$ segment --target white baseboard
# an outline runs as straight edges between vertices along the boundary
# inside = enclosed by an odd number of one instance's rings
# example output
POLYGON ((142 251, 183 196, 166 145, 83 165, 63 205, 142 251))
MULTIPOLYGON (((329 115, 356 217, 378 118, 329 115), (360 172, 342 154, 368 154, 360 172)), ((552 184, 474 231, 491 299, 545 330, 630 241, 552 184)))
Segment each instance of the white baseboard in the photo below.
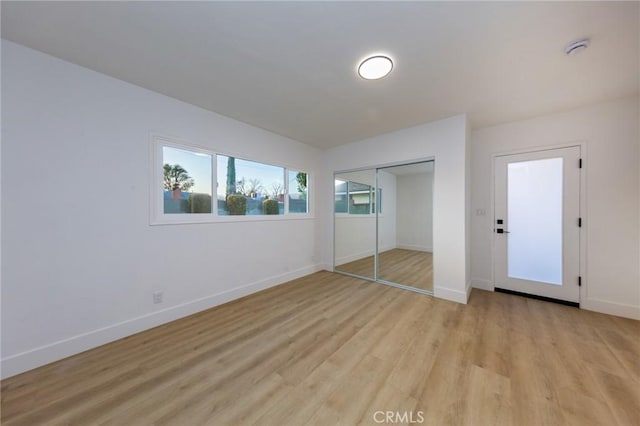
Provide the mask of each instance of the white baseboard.
POLYGON ((239 298, 310 274, 325 269, 325 265, 313 265, 229 290, 144 315, 75 336, 4 358, 0 362, 0 377, 3 379, 105 344, 163 324, 176 320, 239 298))
POLYGON ((392 250, 398 248, 400 248, 395 245, 389 245, 385 246, 381 246, 378 248, 380 253, 392 250))
POLYGON ((332 264, 327 263, 317 264, 317 270, 320 271, 326 271, 333 272, 334 269, 332 264))
POLYGON ((433 252, 433 248, 429 246, 414 245, 408 244, 399 244, 398 243, 397 248, 415 251, 428 252, 432 253, 433 252))
POLYGON ((580 308, 587 310, 633 319, 640 320, 640 307, 631 305, 622 304, 598 299, 588 299, 580 303, 580 308))
POLYGON ((493 283, 489 280, 474 278, 471 279, 471 284, 473 288, 475 288, 488 291, 494 291, 494 287, 493 283))
POLYGON ((362 259, 367 257, 372 256, 375 254, 375 250, 369 250, 367 251, 358 253, 341 257, 341 258, 336 259, 335 264, 337 265, 341 265, 347 263, 348 263, 362 259))
POLYGON ((459 303, 466 304, 470 293, 471 287, 464 291, 456 290, 444 287, 434 286, 434 295, 435 297, 459 303))

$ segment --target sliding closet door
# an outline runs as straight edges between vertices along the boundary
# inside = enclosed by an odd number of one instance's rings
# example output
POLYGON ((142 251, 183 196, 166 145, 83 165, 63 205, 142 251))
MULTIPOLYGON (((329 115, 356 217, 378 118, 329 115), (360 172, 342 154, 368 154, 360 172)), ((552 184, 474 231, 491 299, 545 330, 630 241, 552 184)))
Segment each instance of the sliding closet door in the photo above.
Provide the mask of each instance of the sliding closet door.
POLYGON ((377 279, 383 282, 397 284, 415 289, 422 292, 433 292, 433 232, 432 228, 433 206, 433 189, 434 161, 422 162, 377 169, 378 187, 378 198, 382 199, 378 213, 378 262, 377 279))
POLYGON ((375 169, 336 174, 334 178, 334 245, 334 267, 336 271, 371 279, 375 279, 376 222, 375 212, 376 204, 375 169))
POLYGON ((432 228, 434 167, 434 161, 424 161, 409 164, 334 174, 334 270, 340 272, 424 293, 433 293, 433 232, 432 228))

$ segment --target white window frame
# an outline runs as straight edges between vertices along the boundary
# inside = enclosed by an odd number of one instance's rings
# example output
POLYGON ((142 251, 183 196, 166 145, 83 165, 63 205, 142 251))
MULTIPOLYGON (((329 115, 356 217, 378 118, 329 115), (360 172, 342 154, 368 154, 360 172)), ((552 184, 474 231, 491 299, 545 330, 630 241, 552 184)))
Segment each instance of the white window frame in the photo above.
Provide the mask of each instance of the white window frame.
POLYGON ((151 157, 150 198, 150 225, 159 225, 238 222, 253 221, 262 221, 312 219, 310 196, 312 192, 312 180, 309 172, 303 170, 305 168, 283 166, 257 160, 241 155, 197 146, 187 141, 157 134, 151 134, 151 157), (284 201, 284 213, 276 215, 219 215, 217 202, 217 161, 218 155, 269 165, 283 169, 284 201), (211 171, 212 209, 211 213, 164 213, 163 168, 163 147, 167 147, 204 154, 211 156, 211 171), (307 173, 307 213, 289 213, 289 171, 307 173))
POLYGON ((383 216, 381 206, 378 205, 381 192, 381 188, 376 188, 370 185, 354 182, 349 180, 345 181, 342 179, 336 179, 334 176, 334 181, 339 180, 347 183, 347 188, 346 192, 347 200, 347 212, 335 212, 335 189, 334 192, 334 208, 333 208, 335 217, 350 218, 363 218, 376 216, 376 212, 381 217, 383 216), (357 183, 362 185, 366 185, 370 187, 369 196, 369 213, 350 213, 349 195, 356 193, 349 191, 350 183, 357 183))

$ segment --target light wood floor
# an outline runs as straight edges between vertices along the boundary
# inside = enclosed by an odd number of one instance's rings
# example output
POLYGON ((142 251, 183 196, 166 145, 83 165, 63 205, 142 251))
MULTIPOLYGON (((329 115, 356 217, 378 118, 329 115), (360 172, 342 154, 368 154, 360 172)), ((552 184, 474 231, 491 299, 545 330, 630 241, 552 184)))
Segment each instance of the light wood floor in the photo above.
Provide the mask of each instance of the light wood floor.
MULTIPOLYGON (((388 281, 426 290, 433 291, 433 266, 432 253, 405 249, 394 249, 379 253, 379 278, 388 281)), ((374 274, 374 256, 370 256, 365 258, 337 266, 336 269, 353 274, 373 278, 374 274)))
POLYGON ((511 295, 474 290, 467 306, 327 272, 321 272, 2 381, 2 425, 108 425, 336 425, 373 424, 376 411, 394 410, 412 413, 414 421, 422 416, 426 425, 632 425, 640 423, 640 326, 638 322, 511 295))

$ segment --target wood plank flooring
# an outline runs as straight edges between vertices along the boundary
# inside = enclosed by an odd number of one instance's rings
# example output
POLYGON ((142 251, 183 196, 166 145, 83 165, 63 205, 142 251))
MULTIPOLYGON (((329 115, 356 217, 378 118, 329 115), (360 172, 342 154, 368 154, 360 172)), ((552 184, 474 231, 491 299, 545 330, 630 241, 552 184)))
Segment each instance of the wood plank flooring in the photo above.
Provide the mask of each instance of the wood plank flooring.
MULTIPOLYGON (((432 253, 405 249, 393 249, 379 253, 379 278, 388 281, 426 290, 433 291, 433 258, 432 253)), ((375 265, 374 260, 374 256, 373 255, 335 267, 340 271, 362 276, 373 278, 375 265)))
POLYGON ((379 258, 379 278, 384 280, 402 284, 409 286, 426 290, 433 291, 433 257, 432 253, 405 249, 394 249, 380 253, 379 258))
POLYGON ((339 265, 335 265, 335 270, 373 279, 374 278, 375 260, 374 256, 372 255, 360 259, 339 265))
MULTIPOLYGON (((393 411, 431 425, 640 425, 640 322, 510 295, 473 290, 468 306, 328 272, 320 272, 2 381, 2 425, 281 425, 375 425, 378 411, 393 411)), ((394 424, 409 424, 409 418, 404 417, 394 424)))

